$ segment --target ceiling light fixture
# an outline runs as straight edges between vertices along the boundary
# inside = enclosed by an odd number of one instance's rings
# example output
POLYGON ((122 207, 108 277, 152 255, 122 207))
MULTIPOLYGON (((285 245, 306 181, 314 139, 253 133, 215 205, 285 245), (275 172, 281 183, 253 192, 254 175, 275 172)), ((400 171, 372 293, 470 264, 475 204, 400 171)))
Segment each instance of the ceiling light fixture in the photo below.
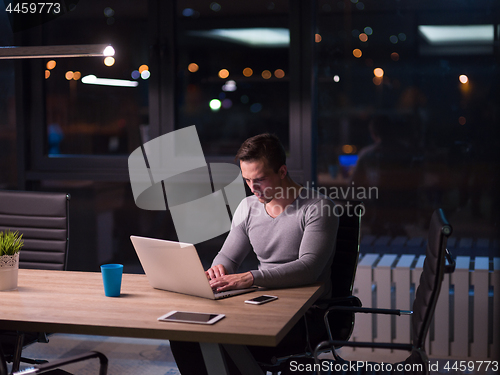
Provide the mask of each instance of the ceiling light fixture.
POLYGON ((46 58, 55 58, 78 57, 111 56, 115 54, 113 47, 107 44, 93 44, 91 45, 71 45, 49 46, 27 46, 23 47, 11 46, 6 46, 0 47, 0 59, 23 59, 46 58))

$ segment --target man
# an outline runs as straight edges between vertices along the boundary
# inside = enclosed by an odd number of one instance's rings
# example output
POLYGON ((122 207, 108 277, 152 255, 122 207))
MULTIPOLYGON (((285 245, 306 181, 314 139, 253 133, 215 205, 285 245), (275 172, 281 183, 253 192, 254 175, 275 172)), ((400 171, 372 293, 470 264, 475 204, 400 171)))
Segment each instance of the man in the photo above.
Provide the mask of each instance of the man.
MULTIPOLYGON (((329 297, 331 293, 330 272, 338 226, 338 218, 334 213, 334 203, 325 197, 296 183, 289 175, 286 164, 286 155, 283 147, 276 136, 268 134, 261 134, 246 140, 240 148, 236 156, 240 163, 242 176, 254 195, 244 199, 236 210, 230 232, 222 248, 206 273, 214 290, 221 291, 244 288, 254 285, 272 288, 289 287, 311 284, 317 282, 322 282, 326 285, 323 297, 329 297), (259 269, 237 274, 238 267, 250 251, 255 251, 259 264, 259 269)), ((204 362, 192 360, 199 352, 199 344, 171 343, 172 351, 182 374, 203 373, 203 370, 193 367, 204 362)), ((284 346, 294 337, 303 336, 304 324, 302 320, 283 341, 284 346)), ((263 351, 253 346, 251 350, 255 357, 260 357, 263 351)))

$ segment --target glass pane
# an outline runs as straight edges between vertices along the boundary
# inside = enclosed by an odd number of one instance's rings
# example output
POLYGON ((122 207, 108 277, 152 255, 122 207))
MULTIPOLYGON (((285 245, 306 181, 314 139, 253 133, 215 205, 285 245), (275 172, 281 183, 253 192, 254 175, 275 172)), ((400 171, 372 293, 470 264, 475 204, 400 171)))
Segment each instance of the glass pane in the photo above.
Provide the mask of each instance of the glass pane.
MULTIPOLYGON (((16 144, 16 124, 15 111, 16 107, 15 94, 15 79, 14 64, 13 60, 0 60, 0 162, 0 189, 12 189, 16 187, 17 183, 17 165, 16 161, 17 157, 16 144)), ((8 20, 6 12, 0 12, 0 46, 13 46, 13 33, 8 20)))
POLYGON ((319 113, 318 182, 339 198, 345 193, 365 201, 367 211, 363 221, 364 231, 373 235, 408 236, 425 236, 431 212, 440 207, 444 209, 450 221, 460 232, 461 237, 496 238, 494 223, 498 218, 498 122, 500 95, 499 88, 498 51, 494 52, 494 27, 491 16, 493 11, 491 3, 485 1, 456 3, 418 2, 403 5, 396 2, 342 2, 320 1, 318 5, 318 67, 319 113))
POLYGON ((147 2, 139 2, 130 0, 102 2, 97 0, 81 1, 68 13, 47 23, 45 27, 45 45, 110 44, 116 50, 113 58, 96 57, 44 59, 44 68, 46 101, 46 118, 47 140, 45 152, 51 156, 62 154, 104 155, 128 154, 140 144, 140 124, 148 124, 148 53, 147 2), (100 78, 111 79, 116 81, 99 81, 100 78))
POLYGON ((234 155, 245 138, 264 132, 277 133, 287 150, 289 143, 289 13, 288 1, 283 0, 271 2, 259 0, 250 2, 218 1, 198 1, 180 0, 177 7, 178 19, 178 51, 177 98, 178 118, 177 129, 195 124, 206 155, 234 155))

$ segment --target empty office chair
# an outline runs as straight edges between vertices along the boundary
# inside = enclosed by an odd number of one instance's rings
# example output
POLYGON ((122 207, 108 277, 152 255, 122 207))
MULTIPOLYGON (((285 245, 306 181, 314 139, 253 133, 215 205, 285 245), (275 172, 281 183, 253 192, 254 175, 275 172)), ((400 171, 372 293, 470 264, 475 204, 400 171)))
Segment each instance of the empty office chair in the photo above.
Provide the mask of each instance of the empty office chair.
MULTIPOLYGON (((424 347, 426 338, 440 292, 442 281, 445 273, 452 273, 455 268, 455 263, 446 248, 447 238, 452 234, 452 228, 440 208, 433 213, 430 224, 426 253, 423 269, 413 305, 412 325, 412 342, 407 344, 401 343, 344 342, 336 340, 331 340, 320 343, 315 349, 315 362, 319 364, 318 354, 324 348, 330 348, 338 346, 367 347, 407 350, 411 352, 410 356, 405 360, 404 364, 409 365, 406 369, 413 368, 413 371, 405 371, 406 374, 429 374, 428 361, 424 347)), ((355 307, 351 308, 345 307, 333 307, 329 310, 340 310, 367 313, 400 315, 407 313, 401 310, 355 307)), ((335 360, 342 364, 343 360, 337 356, 335 360)))
MULTIPOLYGON (((359 253, 361 218, 364 210, 363 203, 356 201, 334 200, 336 204, 336 214, 339 218, 339 225, 336 242, 335 253, 331 267, 332 297, 328 299, 318 300, 312 308, 306 313, 322 321, 326 312, 333 306, 361 306, 359 299, 352 295, 353 285, 359 257, 359 253)), ((280 351, 268 347, 269 357, 263 362, 261 358, 257 359, 264 370, 274 373, 285 371, 290 368, 289 364, 291 360, 301 357, 308 358, 312 363, 314 349, 319 342, 333 338, 340 341, 347 341, 351 336, 354 325, 354 312, 334 311, 329 314, 327 318, 329 323, 321 335, 311 334, 306 330, 305 335, 297 340, 291 340, 290 345, 286 345, 287 336, 283 339, 285 345, 280 344, 280 351)))
MULTIPOLYGON (((67 265, 67 257, 69 241, 69 195, 64 193, 21 191, 12 191, 0 190, 0 232, 9 229, 23 234, 24 245, 20 252, 19 259, 19 267, 52 270, 65 270, 67 265)), ((46 334, 42 333, 26 333, 11 331, 0 331, 0 343, 7 361, 13 362, 14 372, 19 368, 22 348, 36 341, 47 342, 46 334)), ((22 359, 29 363, 33 363, 33 360, 22 359)))
MULTIPOLYGON (((89 352, 63 359, 36 365, 31 368, 20 371, 13 371, 10 375, 33 374, 43 374, 41 373, 57 375, 71 374, 58 368, 66 365, 94 358, 98 358, 100 363, 98 375, 107 375, 108 359, 104 354, 96 351, 89 352)), ((0 347, 0 375, 9 375, 8 372, 7 364, 3 352, 0 347)))

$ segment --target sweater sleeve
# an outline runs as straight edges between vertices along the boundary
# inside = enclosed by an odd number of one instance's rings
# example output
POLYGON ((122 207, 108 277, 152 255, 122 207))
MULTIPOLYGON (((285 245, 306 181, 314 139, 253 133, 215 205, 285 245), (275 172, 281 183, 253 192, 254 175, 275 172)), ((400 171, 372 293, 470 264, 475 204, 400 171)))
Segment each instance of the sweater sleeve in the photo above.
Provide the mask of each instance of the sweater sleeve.
POLYGON ((254 278, 254 284, 261 286, 273 288, 291 287, 310 284, 319 281, 326 281, 329 277, 329 272, 324 272, 325 268, 330 268, 334 253, 338 226, 338 218, 334 213, 334 204, 331 200, 323 199, 308 207, 305 216, 304 233, 300 245, 298 259, 286 263, 280 264, 272 268, 255 270, 251 271, 254 278), (329 214, 323 213, 321 207, 326 204, 332 206, 329 214), (322 275, 324 279, 320 279, 322 275))
POLYGON ((244 199, 238 207, 233 218, 231 229, 221 249, 212 262, 212 266, 221 264, 225 267, 227 272, 231 274, 236 273, 240 265, 252 249, 246 230, 246 225, 248 214, 248 202, 244 199))

